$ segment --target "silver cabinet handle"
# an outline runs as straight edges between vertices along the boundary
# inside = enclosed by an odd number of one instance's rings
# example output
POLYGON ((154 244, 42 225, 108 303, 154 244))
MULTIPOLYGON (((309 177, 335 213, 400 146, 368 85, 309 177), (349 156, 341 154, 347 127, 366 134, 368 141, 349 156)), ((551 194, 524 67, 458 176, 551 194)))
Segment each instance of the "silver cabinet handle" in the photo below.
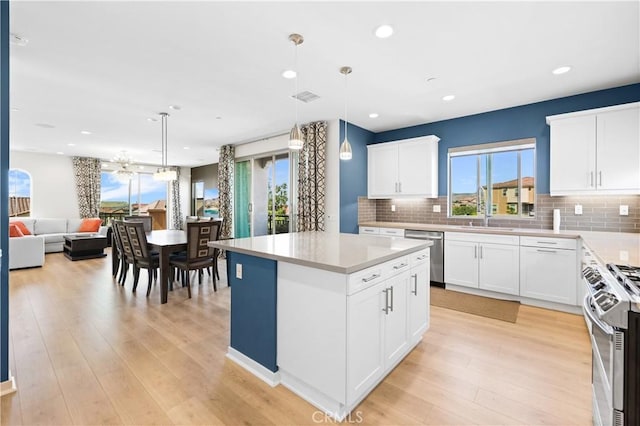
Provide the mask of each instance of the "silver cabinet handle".
POLYGON ((385 304, 383 309, 382 310, 387 316, 389 313, 389 289, 387 288, 383 290, 383 292, 385 295, 385 304))
POLYGON ((484 258, 483 257, 483 246, 480 246, 480 259, 484 258))
POLYGON ((403 268, 409 265, 406 263, 401 263, 403 264, 395 265, 393 267, 394 270, 398 270, 403 268))
POLYGON ((393 312, 394 302, 394 290, 393 292, 394 287, 392 285, 390 288, 390 299, 391 303, 390 304, 390 308, 389 308, 391 312, 393 312))
POLYGON ((478 249, 476 245, 474 248, 474 258, 477 258, 477 251, 478 249))
POLYGON ((395 182, 395 191, 396 193, 399 192, 398 189, 398 182, 395 182))
POLYGON ((362 278, 362 282, 368 282, 380 277, 382 275, 378 274, 374 274, 370 276, 365 278, 362 278))
POLYGON ((422 260, 428 257, 426 256, 428 255, 424 254, 416 258, 416 260, 422 260))
POLYGON ((558 242, 548 241, 537 241, 538 244, 548 244, 553 245, 558 244, 558 242))
POLYGON ((602 186, 602 171, 599 171, 599 186, 602 186))
POLYGON ((417 274, 413 274, 412 277, 414 280, 414 290, 411 291, 411 293, 417 296, 418 281, 418 277, 417 274))
POLYGON ((401 183, 400 181, 398 184, 398 188, 399 188, 398 192, 402 192, 401 183))
POLYGON ((594 173, 592 170, 590 173, 590 186, 593 187, 594 185, 594 173))
POLYGON ((557 251, 555 250, 549 250, 541 249, 537 249, 538 252, 551 253, 557 253, 557 251))

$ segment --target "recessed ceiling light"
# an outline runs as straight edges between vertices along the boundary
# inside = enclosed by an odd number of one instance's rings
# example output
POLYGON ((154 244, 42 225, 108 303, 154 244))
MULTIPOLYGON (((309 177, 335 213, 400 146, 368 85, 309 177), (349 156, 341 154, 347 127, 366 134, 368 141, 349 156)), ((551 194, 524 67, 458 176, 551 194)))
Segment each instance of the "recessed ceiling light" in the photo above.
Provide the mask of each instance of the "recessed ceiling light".
POLYGON ((220 120, 223 118, 221 116, 217 116, 216 118, 215 116, 216 120, 220 120))
POLYGON ((75 144, 73 143, 68 143, 67 146, 75 146, 75 144))
POLYGON ((16 45, 19 46, 26 46, 28 43, 30 41, 26 38, 14 33, 10 33, 10 44, 16 45))
POLYGON ((144 170, 144 166, 141 165, 137 167, 141 170, 144 170))
POLYGON ((59 155, 64 155, 64 152, 59 151, 57 152, 55 153, 59 155))
POLYGON ((189 150, 191 148, 187 146, 186 146, 182 148, 185 150, 189 150))
POLYGON ((55 126, 47 123, 37 123, 34 125, 42 128, 46 128, 50 129, 55 128, 55 126))
POLYGON ((156 122, 159 120, 156 118, 152 117, 148 117, 146 120, 150 122, 156 122))
POLYGON ((572 67, 568 66, 562 66, 557 68, 552 71, 553 74, 558 75, 566 73, 570 71, 572 67))
POLYGON ((172 110, 181 110, 181 107, 178 105, 169 105, 169 108, 172 110))
POLYGON ((370 113, 369 116, 371 118, 378 118, 379 116, 379 114, 377 113, 370 113))
POLYGON ((450 101, 456 98, 455 97, 454 95, 447 95, 442 98, 442 100, 446 101, 450 101))
POLYGON ((436 80, 436 77, 427 77, 426 80, 427 83, 430 83, 436 80))
POLYGON ((392 26, 385 24, 379 26, 375 29, 375 33, 376 37, 381 38, 386 38, 390 37, 393 33, 394 31, 392 26))
POLYGON ((79 132, 84 135, 89 135, 93 133, 91 131, 83 130, 79 132))
POLYGON ((291 79, 295 78, 297 74, 296 71, 292 70, 284 70, 286 71, 282 72, 282 77, 284 77, 286 79, 291 79))

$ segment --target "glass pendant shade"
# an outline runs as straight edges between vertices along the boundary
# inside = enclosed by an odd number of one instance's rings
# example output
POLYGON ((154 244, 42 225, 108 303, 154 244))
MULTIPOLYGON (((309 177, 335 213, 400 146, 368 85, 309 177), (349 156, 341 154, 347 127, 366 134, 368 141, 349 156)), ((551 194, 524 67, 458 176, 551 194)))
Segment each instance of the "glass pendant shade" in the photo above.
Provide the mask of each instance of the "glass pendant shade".
POLYGON ((297 123, 296 123, 290 131, 288 147, 293 150, 301 150, 303 147, 303 140, 301 131, 297 123))
POLYGON ((352 150, 349 141, 345 138, 341 145, 340 144, 339 156, 340 160, 351 160, 352 158, 352 150))

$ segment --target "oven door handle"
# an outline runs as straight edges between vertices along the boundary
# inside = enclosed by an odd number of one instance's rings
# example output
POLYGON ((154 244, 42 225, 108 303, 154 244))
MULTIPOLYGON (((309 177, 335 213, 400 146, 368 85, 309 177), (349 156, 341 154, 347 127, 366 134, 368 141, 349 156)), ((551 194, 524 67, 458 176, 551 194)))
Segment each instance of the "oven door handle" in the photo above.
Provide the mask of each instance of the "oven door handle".
POLYGON ((610 336, 614 335, 614 328, 605 323, 594 314, 590 301, 593 297, 589 294, 585 296, 583 304, 583 310, 585 314, 591 322, 599 328, 606 334, 610 336))

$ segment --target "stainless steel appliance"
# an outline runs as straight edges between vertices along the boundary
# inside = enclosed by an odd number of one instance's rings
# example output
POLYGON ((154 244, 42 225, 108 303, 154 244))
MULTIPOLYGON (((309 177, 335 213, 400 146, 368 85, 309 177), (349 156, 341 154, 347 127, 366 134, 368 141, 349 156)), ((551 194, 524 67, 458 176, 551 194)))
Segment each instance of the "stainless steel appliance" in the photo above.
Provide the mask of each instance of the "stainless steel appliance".
POLYGON ((592 348, 593 425, 616 426, 640 426, 640 268, 627 265, 601 265, 592 257, 583 258, 583 277, 587 290, 583 308, 585 317, 590 331, 592 348))
POLYGON ((420 239, 433 241, 430 251, 430 279, 432 284, 444 286, 444 273, 443 269, 444 251, 444 232, 417 230, 406 229, 405 232, 405 238, 420 239))

